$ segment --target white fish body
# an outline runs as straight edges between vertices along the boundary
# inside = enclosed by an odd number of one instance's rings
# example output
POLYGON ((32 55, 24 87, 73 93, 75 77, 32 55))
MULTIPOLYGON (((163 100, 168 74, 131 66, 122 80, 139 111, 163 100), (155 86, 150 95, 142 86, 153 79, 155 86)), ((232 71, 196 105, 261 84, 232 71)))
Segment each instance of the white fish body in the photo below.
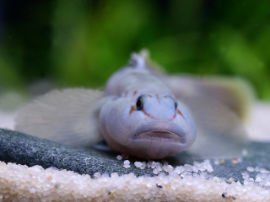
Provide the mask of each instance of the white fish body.
MULTIPOLYGON (((51 92, 30 103, 19 112, 16 119, 16 129, 20 131, 44 138, 75 146, 87 146, 91 145, 99 140, 104 139, 113 150, 141 158, 154 159, 164 158, 190 148, 195 140, 194 151, 206 155, 212 153, 217 149, 222 154, 229 149, 233 151, 239 144, 231 144, 231 138, 237 139, 242 132, 237 116, 227 106, 233 106, 232 102, 223 103, 211 96, 212 91, 202 94, 190 90, 186 91, 184 86, 177 87, 177 82, 182 85, 183 78, 176 79, 156 72, 147 66, 144 54, 133 54, 129 65, 116 72, 109 80, 103 92, 84 89, 69 89, 51 92), (202 135, 195 142, 197 125, 202 135), (224 147, 213 145, 220 142, 224 143, 224 147), (196 109, 199 104, 204 110, 196 109), (228 135, 224 142, 224 134, 228 135), (221 112, 224 118, 219 118, 221 112), (195 116, 196 123, 191 116, 195 116), (219 109, 213 110, 216 106, 219 109), (228 125, 223 123, 228 121, 228 125), (212 133, 216 133, 214 138, 212 133), (208 143, 213 140, 213 144, 208 143)), ((189 79, 192 85, 202 86, 193 79, 189 79)))

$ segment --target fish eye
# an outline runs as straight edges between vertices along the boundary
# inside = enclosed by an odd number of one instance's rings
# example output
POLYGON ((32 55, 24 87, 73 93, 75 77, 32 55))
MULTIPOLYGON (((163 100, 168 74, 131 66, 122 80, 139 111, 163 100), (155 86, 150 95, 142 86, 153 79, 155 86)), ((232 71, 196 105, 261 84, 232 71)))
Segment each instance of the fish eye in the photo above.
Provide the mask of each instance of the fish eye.
POLYGON ((176 102, 174 104, 176 110, 178 106, 178 103, 176 102))
POLYGON ((139 96, 136 103, 136 109, 138 110, 142 110, 143 108, 143 96, 139 96))

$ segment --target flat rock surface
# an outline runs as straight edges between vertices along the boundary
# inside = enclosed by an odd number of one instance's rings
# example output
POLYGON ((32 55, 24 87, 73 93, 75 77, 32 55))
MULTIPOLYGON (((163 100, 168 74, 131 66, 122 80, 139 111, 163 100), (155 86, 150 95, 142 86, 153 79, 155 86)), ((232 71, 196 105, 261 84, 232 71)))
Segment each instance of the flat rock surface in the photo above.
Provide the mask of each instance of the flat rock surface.
MULTIPOLYGON (((116 153, 100 151, 93 148, 83 149, 77 149, 47 140, 41 139, 25 134, 10 130, 0 129, 0 160, 6 162, 12 162, 30 166, 39 165, 45 168, 52 167, 69 170, 82 174, 88 174, 92 176, 97 172, 102 173, 111 173, 116 172, 121 175, 126 174, 131 172, 138 176, 145 175, 154 175, 151 168, 141 169, 137 168, 131 163, 130 168, 123 168, 123 162, 116 159, 116 153)), ((238 181, 243 182, 243 173, 247 172, 247 167, 258 168, 263 168, 270 171, 270 155, 270 144, 268 143, 250 142, 247 147, 247 154, 241 158, 235 159, 218 160, 210 159, 210 161, 214 169, 211 175, 228 179, 231 177, 238 181)), ((172 166, 180 166, 186 164, 191 164, 195 161, 201 162, 205 160, 198 156, 192 155, 186 152, 183 152, 174 157, 166 159, 172 166)), ((249 173, 249 177, 255 177, 257 173, 256 168, 253 172, 249 173)), ((132 162, 141 160, 135 159, 128 159, 132 162)))

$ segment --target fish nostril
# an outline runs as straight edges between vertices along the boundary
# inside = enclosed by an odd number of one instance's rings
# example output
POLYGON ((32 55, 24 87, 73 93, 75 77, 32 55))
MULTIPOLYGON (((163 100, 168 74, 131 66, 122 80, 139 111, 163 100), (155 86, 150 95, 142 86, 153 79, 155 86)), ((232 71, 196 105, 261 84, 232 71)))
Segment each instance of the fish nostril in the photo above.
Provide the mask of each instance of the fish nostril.
POLYGON ((139 96, 136 103, 136 109, 139 110, 143 110, 143 96, 139 96))

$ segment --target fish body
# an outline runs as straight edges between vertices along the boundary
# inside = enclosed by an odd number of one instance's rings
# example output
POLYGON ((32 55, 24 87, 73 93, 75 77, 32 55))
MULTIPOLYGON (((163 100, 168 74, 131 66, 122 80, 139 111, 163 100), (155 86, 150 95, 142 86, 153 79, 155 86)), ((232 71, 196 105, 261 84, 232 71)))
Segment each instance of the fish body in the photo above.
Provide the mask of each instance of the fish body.
POLYGON ((117 72, 110 78, 104 91, 104 96, 114 96, 101 106, 99 117, 100 132, 110 147, 117 151, 142 158, 158 159, 173 155, 188 148, 194 142, 196 135, 196 126, 190 114, 184 104, 177 100, 172 92, 161 79, 154 75, 148 67, 142 55, 134 54, 130 65, 117 72))
POLYGON ((160 159, 172 156, 184 150, 188 150, 197 154, 207 156, 224 154, 240 150, 244 133, 241 126, 243 112, 251 102, 251 93, 245 82, 241 82, 230 79, 214 79, 208 78, 204 79, 184 76, 169 76, 150 65, 144 53, 133 54, 129 64, 119 70, 110 77, 103 92, 96 90, 77 88, 73 89, 55 90, 44 95, 29 103, 18 112, 16 118, 16 130, 47 139, 78 147, 88 147, 103 139, 115 151, 141 158, 150 159, 160 159))

